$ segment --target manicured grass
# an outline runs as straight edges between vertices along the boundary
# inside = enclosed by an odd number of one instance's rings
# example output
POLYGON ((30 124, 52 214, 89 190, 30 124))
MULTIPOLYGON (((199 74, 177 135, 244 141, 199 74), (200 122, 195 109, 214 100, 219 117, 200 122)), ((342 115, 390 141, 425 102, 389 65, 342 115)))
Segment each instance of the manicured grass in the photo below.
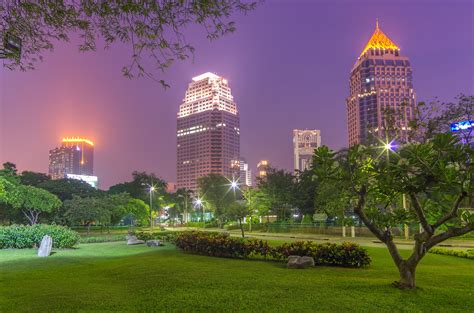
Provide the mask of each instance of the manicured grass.
POLYGON ((123 242, 83 244, 74 250, 59 250, 49 258, 37 258, 34 250, 0 250, 0 312, 27 311, 31 312, 74 311, 178 311, 195 311, 216 312, 239 311, 278 312, 284 311, 301 312, 323 311, 328 312, 472 312, 474 308, 474 261, 455 257, 429 254, 421 263, 417 274, 419 289, 412 291, 401 291, 391 287, 390 283, 397 278, 397 273, 385 249, 377 248, 368 248, 373 260, 371 267, 366 269, 353 269, 322 267, 306 270, 287 270, 282 263, 259 261, 224 259, 184 254, 170 245, 159 248, 149 248, 145 246, 126 246, 123 242))

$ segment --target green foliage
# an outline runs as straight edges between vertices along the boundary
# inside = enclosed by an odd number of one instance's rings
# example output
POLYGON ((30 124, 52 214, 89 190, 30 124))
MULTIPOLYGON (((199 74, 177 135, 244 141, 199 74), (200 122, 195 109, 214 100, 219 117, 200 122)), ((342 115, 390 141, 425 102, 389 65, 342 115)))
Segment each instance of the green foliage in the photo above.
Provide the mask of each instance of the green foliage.
POLYGON ((104 205, 104 201, 99 198, 82 198, 75 196, 71 199, 64 202, 65 214, 66 219, 72 223, 90 225, 94 223, 99 223, 106 224, 110 223, 111 218, 111 214, 104 205))
POLYGON ((71 248, 77 244, 80 238, 77 233, 65 227, 57 225, 52 225, 36 224, 31 226, 20 225, 4 226, 0 226, 0 249, 13 248, 18 249, 31 248, 38 246, 44 236, 48 235, 52 237, 53 245, 54 248, 71 248))
POLYGON ((124 241, 126 236, 124 235, 126 234, 109 234, 111 235, 95 236, 89 236, 81 237, 79 241, 79 243, 96 243, 109 242, 124 241))
POLYGON ((273 254, 275 258, 286 259, 289 255, 309 256, 314 258, 316 265, 339 266, 344 267, 356 267, 354 268, 364 267, 370 265, 371 259, 368 254, 367 250, 354 243, 346 242, 341 244, 329 243, 319 244, 309 241, 305 242, 299 242, 285 243, 282 245, 274 248, 273 254))
POLYGON ((236 201, 237 195, 230 189, 230 181, 225 177, 221 175, 211 173, 198 179, 199 193, 201 199, 206 210, 210 210, 214 215, 218 221, 221 227, 226 222, 226 211, 232 203, 236 201))
POLYGON ((21 184, 26 185, 38 187, 41 184, 47 181, 51 180, 51 178, 47 175, 43 173, 34 172, 30 171, 23 171, 20 176, 20 180, 21 184))
POLYGON ((294 206, 296 202, 296 187, 295 178, 293 174, 284 170, 279 170, 271 168, 267 171, 266 177, 258 180, 258 187, 264 201, 273 214, 276 214, 280 220, 285 220, 291 218, 291 210, 294 206))
POLYGON ((444 255, 454 256, 463 258, 474 259, 474 249, 460 250, 449 249, 439 248, 433 248, 429 250, 429 253, 444 255))
POLYGON ((24 214, 27 218, 31 225, 38 223, 38 218, 41 213, 50 213, 54 210, 60 207, 62 203, 60 199, 56 196, 43 189, 31 186, 20 185, 16 186, 17 190, 17 195, 16 200, 13 204, 14 208, 21 209, 24 214))
MULTIPOLYGON (((68 42, 71 35, 75 35, 82 40, 79 46, 79 51, 96 51, 98 43, 104 43, 106 48, 119 44, 128 45, 133 51, 129 64, 122 67, 123 75, 129 78, 147 76, 155 79, 153 74, 154 70, 164 71, 178 60, 185 60, 193 54, 194 48, 186 41, 185 30, 194 25, 200 26, 209 39, 215 39, 235 31, 235 22, 228 19, 236 12, 247 13, 256 6, 256 2, 236 0, 176 1, 155 1, 139 2, 121 0, 117 1, 0 1, 0 13, 3 17, 0 21, 0 29, 7 30, 10 35, 21 39, 21 53, 8 54, 5 66, 12 69, 18 68, 22 70, 33 69, 37 61, 43 60, 43 52, 52 50, 58 41, 68 42), (147 56, 149 62, 143 62, 147 56)), ((158 80, 164 87, 169 86, 162 80, 158 80)))
POLYGON ((286 243, 280 246, 272 247, 265 241, 253 239, 249 240, 239 239, 231 237, 227 234, 221 233, 197 232, 181 232, 176 236, 175 241, 176 246, 184 251, 199 254, 217 257, 236 258, 270 258, 276 260, 286 260, 290 255, 309 256, 315 258, 315 264, 320 265, 347 267, 352 267, 356 268, 363 267, 370 265, 371 260, 366 250, 354 243, 332 244, 317 244, 309 241, 303 242, 286 243))
POLYGON ((133 234, 140 240, 146 240, 144 241, 152 240, 173 241, 179 233, 179 232, 174 231, 170 231, 150 232, 146 232, 140 231, 142 232, 134 232, 133 234))
POLYGON ((81 180, 66 178, 62 179, 52 180, 46 180, 42 182, 37 185, 38 187, 46 190, 55 195, 61 199, 61 201, 70 200, 75 196, 80 197, 89 197, 98 196, 101 192, 87 183, 81 180))

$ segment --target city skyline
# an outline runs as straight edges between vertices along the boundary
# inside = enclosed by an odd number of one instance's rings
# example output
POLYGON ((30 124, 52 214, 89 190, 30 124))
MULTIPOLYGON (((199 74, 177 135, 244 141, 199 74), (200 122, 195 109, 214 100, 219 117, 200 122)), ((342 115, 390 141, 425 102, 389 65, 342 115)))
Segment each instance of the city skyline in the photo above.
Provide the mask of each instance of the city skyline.
POLYGON ((104 177, 104 187, 129 179, 132 170, 144 170, 156 173, 169 181, 176 181, 173 165, 175 161, 173 135, 175 131, 174 116, 189 78, 202 72, 211 71, 228 78, 240 105, 241 119, 241 155, 245 155, 253 170, 259 159, 270 158, 274 166, 292 170, 291 129, 318 127, 324 135, 323 143, 335 149, 347 146, 345 99, 349 95, 347 87, 349 69, 373 32, 373 26, 378 16, 382 28, 410 59, 415 73, 415 86, 418 101, 431 101, 436 96, 445 101, 450 101, 461 92, 468 94, 473 92, 472 61, 473 49, 471 32, 472 26, 472 3, 456 1, 450 5, 442 4, 427 6, 421 3, 363 6, 363 10, 354 5, 341 6, 326 3, 310 4, 302 2, 298 10, 285 3, 267 5, 264 11, 258 9, 247 16, 237 18, 237 32, 214 43, 189 37, 196 45, 195 62, 177 63, 162 76, 170 83, 172 89, 164 90, 156 83, 142 79, 130 81, 120 76, 120 65, 130 52, 119 48, 114 51, 99 51, 95 54, 79 54, 73 45, 59 45, 54 53, 47 54, 46 61, 34 71, 24 73, 1 71, 2 86, 0 160, 15 162, 21 170, 47 171, 47 147, 54 146, 56 140, 66 134, 81 133, 97 142, 96 153, 96 172, 99 177, 104 177), (295 57, 305 61, 290 65, 285 61, 295 57), (19 86, 28 86, 28 93, 15 93, 19 86), (290 36, 293 31, 300 34, 298 42, 290 36), (263 15, 269 20, 268 25, 261 23, 263 15), (357 23, 348 22, 349 17, 357 17, 357 23), (468 44, 460 46, 456 43, 468 40, 468 44), (103 68, 97 72, 93 69, 100 64, 103 68), (329 29, 324 26, 329 23, 334 26, 329 29))

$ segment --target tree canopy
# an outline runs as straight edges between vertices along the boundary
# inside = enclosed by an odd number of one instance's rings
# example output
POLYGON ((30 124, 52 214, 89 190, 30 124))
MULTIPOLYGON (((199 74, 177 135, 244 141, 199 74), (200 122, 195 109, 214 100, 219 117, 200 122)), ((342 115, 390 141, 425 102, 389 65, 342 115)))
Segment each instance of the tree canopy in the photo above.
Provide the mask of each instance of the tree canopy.
POLYGON ((468 210, 463 210, 462 205, 474 190, 474 169, 471 161, 474 156, 474 148, 469 145, 459 144, 459 139, 450 134, 439 134, 425 143, 411 143, 399 146, 394 150, 385 151, 384 147, 356 145, 348 150, 347 154, 342 158, 325 146, 317 149, 313 161, 315 174, 320 182, 316 197, 324 200, 319 203, 322 209, 339 214, 345 209, 352 209, 377 238, 387 245, 389 251, 400 273, 400 280, 395 284, 402 288, 415 288, 415 267, 430 248, 449 238, 461 235, 474 230, 474 214, 468 210), (411 255, 406 259, 401 256, 394 241, 393 228, 401 224, 407 224, 414 222, 419 223, 422 227, 422 232, 415 235, 415 246, 411 255), (404 208, 402 201, 405 194, 411 204, 404 208))
MULTIPOLYGON (((72 35, 77 35, 80 39, 79 51, 94 51, 101 43, 108 49, 118 42, 127 45, 130 49, 131 60, 121 70, 126 77, 138 77, 146 75, 156 80, 154 70, 162 71, 169 67, 177 60, 185 60, 193 54, 195 48, 186 40, 185 29, 191 25, 200 25, 211 40, 235 31, 236 27, 234 22, 229 19, 233 13, 247 13, 255 7, 256 2, 239 0, 212 0, 166 1, 145 0, 137 1, 120 0, 112 1, 23 1, 5 0, 0 3, 0 34, 9 36, 21 42, 21 53, 11 53, 6 55, 7 59, 6 66, 12 69, 18 68, 22 70, 32 69, 38 61, 43 60, 43 52, 53 50, 56 41, 69 41, 72 35)), ((164 86, 168 86, 164 80, 158 80, 164 86)))

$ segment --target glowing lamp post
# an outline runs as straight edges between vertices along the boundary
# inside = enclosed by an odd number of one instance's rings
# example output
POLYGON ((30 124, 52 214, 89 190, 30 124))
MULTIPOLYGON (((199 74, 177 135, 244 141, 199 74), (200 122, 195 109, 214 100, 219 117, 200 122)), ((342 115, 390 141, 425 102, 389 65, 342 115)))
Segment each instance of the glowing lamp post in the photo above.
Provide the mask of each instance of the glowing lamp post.
POLYGON ((154 225, 153 220, 153 208, 152 204, 153 198, 153 194, 156 188, 154 186, 150 185, 149 189, 150 199, 150 227, 152 232, 153 230, 154 225))

